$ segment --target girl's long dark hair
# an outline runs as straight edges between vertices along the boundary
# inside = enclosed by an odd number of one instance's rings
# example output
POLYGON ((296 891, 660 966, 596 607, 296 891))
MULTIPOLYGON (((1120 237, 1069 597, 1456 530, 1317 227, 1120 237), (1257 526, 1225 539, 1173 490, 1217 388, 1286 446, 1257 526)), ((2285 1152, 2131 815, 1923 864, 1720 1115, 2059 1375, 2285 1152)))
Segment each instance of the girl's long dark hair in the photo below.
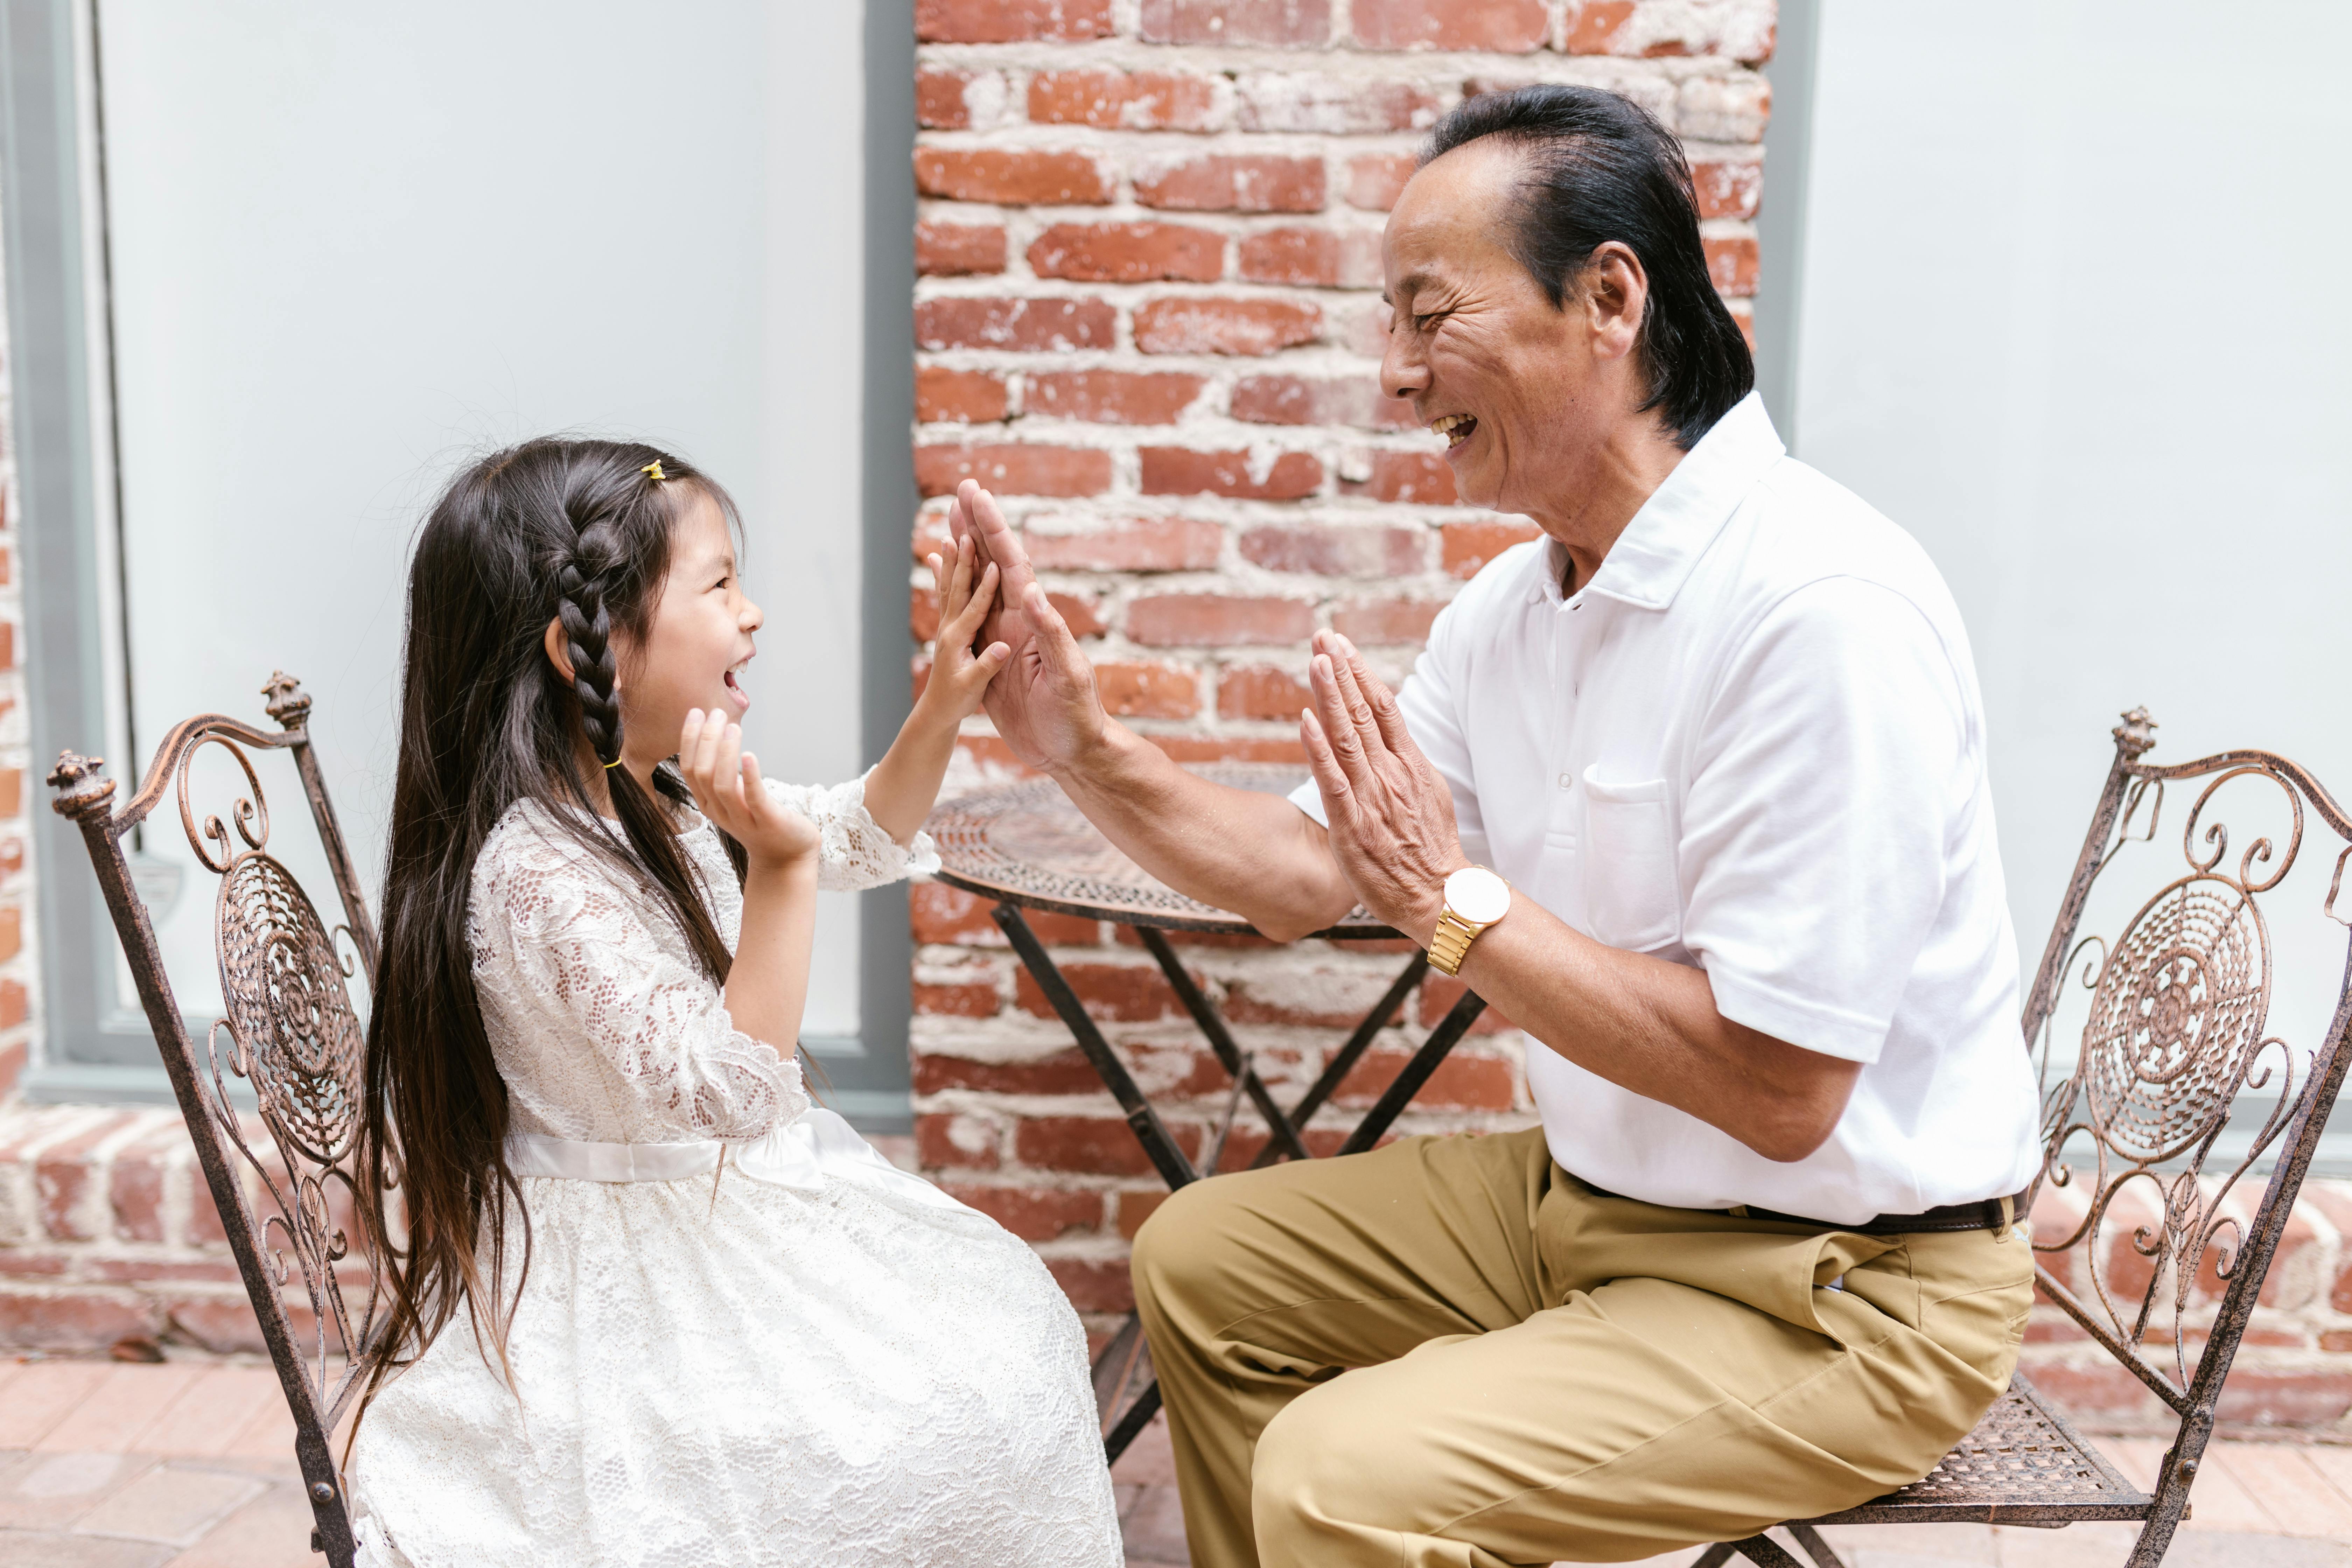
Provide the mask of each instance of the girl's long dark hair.
MULTIPOLYGON (((417 1357, 462 1307, 503 1366, 511 1301, 530 1267, 529 1223, 505 1155, 509 1103, 485 1031, 467 932, 470 879, 482 845, 512 805, 527 800, 675 923, 711 981, 722 984, 731 962, 690 864, 676 844, 676 817, 622 765, 601 769, 622 833, 600 824, 581 742, 604 764, 622 756, 622 640, 642 647, 667 571, 673 528, 697 498, 709 497, 736 526, 734 505, 716 484, 674 455, 635 443, 541 437, 488 456, 457 476, 433 507, 417 541, 409 582, 401 725, 383 909, 381 957, 368 1028, 361 1200, 391 1288, 383 1358, 366 1390, 371 1399, 388 1370, 417 1357), (561 621, 575 675, 567 682, 543 647, 550 621, 561 621), (509 1223, 520 1224, 520 1265, 510 1291, 505 1279, 509 1223)), ((657 793, 681 805, 689 796, 667 763, 654 773, 657 793)), ((740 877, 743 851, 727 840, 740 877)))

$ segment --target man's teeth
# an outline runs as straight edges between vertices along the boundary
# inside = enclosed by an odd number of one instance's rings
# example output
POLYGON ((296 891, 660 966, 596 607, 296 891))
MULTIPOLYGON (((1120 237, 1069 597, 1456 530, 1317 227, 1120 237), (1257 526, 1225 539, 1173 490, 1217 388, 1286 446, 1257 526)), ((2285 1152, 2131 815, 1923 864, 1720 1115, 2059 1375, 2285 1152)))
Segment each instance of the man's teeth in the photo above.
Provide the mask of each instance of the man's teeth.
POLYGON ((1432 423, 1429 427, 1433 432, 1446 437, 1450 445, 1457 445, 1467 437, 1475 422, 1475 416, 1464 414, 1457 414, 1444 416, 1432 423))

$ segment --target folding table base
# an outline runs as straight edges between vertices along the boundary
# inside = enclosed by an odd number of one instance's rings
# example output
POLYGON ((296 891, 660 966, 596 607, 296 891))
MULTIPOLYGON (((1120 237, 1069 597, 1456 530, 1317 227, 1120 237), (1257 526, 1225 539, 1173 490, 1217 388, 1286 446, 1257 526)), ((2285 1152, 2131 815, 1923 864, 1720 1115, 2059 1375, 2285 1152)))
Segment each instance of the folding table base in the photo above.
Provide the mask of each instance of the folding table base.
MULTIPOLYGON (((1263 1165, 1281 1157, 1309 1158, 1300 1130, 1325 1105, 1423 975, 1427 956, 1418 952, 1296 1107, 1285 1114, 1160 930, 1134 927, 1236 1087, 1213 1146, 1219 1154, 1244 1096, 1267 1122, 1270 1141, 1253 1164, 1263 1165)), ((998 902, 992 915, 1118 1105, 1149 1159, 1171 1191, 1201 1177, 1076 996, 1016 906, 998 902)), ((1095 1364, 1097 1404, 1107 1424, 1107 1454, 1114 1462, 1160 1406, 1138 1320, 1132 1314, 1095 1364), (1109 1414, 1138 1378, 1150 1380, 1115 1421, 1109 1414)), ((1465 992, 1338 1150, 1341 1155, 1369 1150, 1384 1134, 1486 1006, 1475 992, 1465 992)))

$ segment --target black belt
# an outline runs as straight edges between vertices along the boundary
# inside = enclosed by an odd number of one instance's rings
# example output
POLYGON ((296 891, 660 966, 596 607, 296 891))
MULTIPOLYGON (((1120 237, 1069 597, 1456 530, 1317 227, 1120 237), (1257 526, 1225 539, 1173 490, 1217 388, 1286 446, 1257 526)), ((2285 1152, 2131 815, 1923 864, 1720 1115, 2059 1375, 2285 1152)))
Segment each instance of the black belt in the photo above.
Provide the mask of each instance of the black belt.
POLYGON ((2021 1192, 2011 1196, 1942 1205, 1917 1214, 1881 1215, 1863 1223, 1842 1224, 1743 1205, 1726 1211, 1740 1217, 1796 1224, 1822 1230, 1875 1236, 1893 1236, 1933 1232, 1959 1232, 1982 1228, 1999 1237, 2022 1214, 2026 1193, 2021 1192))
MULTIPOLYGON (((1723 1212, 1738 1217, 1798 1225, 1823 1231, 1877 1236, 1895 1236, 1933 1232, 1950 1233, 1982 1228, 1998 1237, 2024 1214, 2026 1191, 2011 1196, 1942 1205, 1916 1214, 1883 1214, 1862 1223, 1839 1223, 1739 1205, 1723 1212)), ((1577 1179, 1591 1192, 1605 1198, 1621 1196, 1577 1179)))

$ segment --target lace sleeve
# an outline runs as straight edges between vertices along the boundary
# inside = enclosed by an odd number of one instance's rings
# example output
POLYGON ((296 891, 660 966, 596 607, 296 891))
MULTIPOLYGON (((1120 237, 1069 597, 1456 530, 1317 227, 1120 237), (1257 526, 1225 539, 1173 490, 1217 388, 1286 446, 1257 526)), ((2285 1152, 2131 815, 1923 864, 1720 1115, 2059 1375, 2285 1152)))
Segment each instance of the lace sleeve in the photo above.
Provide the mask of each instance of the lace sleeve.
POLYGON ((919 829, 910 847, 902 847, 871 817, 865 805, 866 774, 831 788, 784 784, 772 778, 763 781, 772 795, 810 819, 821 833, 819 887, 826 890, 856 890, 877 887, 910 876, 936 872, 940 864, 931 837, 919 829))
POLYGON ((562 1110, 606 1109, 593 1122, 633 1142, 755 1138, 793 1120, 809 1105, 795 1059, 733 1027, 719 989, 691 963, 682 938, 639 910, 638 897, 578 848, 526 830, 495 836, 478 866, 470 911, 476 970, 487 1022, 496 1016, 501 1069, 520 1100, 562 1110))

